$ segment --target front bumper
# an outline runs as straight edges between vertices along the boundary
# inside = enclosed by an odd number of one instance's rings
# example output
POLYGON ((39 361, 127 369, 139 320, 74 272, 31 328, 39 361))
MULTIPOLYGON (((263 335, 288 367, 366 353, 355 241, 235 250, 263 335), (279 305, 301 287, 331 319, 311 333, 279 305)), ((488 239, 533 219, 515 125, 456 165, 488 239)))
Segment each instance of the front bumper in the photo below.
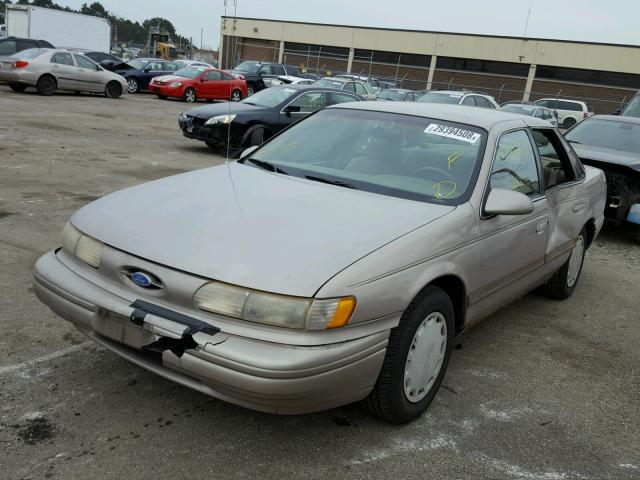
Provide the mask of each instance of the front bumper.
POLYGON ((171 380, 222 400, 256 410, 280 414, 295 414, 315 412, 358 401, 366 397, 377 379, 386 351, 388 331, 337 343, 310 347, 267 342, 221 332, 211 334, 199 332, 192 336, 197 345, 179 356, 165 349, 160 356, 152 356, 140 349, 162 338, 177 338, 185 329, 181 325, 154 315, 147 315, 141 326, 130 320, 134 310, 130 301, 92 283, 68 268, 54 251, 39 258, 34 270, 34 291, 41 301, 88 336, 117 354, 140 366, 171 380))
POLYGON ((230 127, 227 125, 204 125, 205 119, 201 119, 196 117, 181 117, 178 122, 182 132, 185 137, 206 142, 212 144, 216 144, 222 146, 226 145, 228 140, 232 147, 241 145, 243 140, 243 136, 245 132, 244 128, 237 126, 232 123, 230 127))

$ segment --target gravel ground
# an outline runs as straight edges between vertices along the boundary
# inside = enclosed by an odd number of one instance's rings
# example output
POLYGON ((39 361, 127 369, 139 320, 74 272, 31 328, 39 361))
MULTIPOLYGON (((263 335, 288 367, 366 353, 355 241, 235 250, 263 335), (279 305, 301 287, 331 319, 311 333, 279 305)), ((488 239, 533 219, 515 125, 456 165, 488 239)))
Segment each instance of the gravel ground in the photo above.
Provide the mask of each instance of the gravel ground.
POLYGON ((547 300, 534 292, 494 315, 458 339, 443 387, 425 416, 408 426, 395 426, 379 422, 355 405, 313 415, 286 417, 257 413, 215 400, 150 374, 91 343, 38 301, 31 289, 31 270, 37 257, 58 245, 61 231, 72 212, 106 193, 153 179, 222 162, 201 144, 182 138, 177 127, 177 116, 185 105, 140 94, 113 101, 93 96, 16 94, 0 85, 0 285, 0 418, 1 478, 265 478, 351 478, 524 479, 640 479, 640 307, 640 247, 633 244, 628 230, 607 227, 588 254, 581 281, 574 295, 564 303, 547 300))

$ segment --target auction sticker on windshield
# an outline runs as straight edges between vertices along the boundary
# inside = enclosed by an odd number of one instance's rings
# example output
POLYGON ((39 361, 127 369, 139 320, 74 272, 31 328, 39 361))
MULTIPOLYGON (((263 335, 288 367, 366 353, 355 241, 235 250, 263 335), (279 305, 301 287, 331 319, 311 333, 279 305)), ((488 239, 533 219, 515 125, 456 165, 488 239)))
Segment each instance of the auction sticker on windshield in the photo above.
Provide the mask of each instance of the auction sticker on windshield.
POLYGON ((481 135, 478 133, 463 129, 445 125, 431 124, 423 131, 426 133, 458 140, 473 144, 474 144, 480 139, 481 135))

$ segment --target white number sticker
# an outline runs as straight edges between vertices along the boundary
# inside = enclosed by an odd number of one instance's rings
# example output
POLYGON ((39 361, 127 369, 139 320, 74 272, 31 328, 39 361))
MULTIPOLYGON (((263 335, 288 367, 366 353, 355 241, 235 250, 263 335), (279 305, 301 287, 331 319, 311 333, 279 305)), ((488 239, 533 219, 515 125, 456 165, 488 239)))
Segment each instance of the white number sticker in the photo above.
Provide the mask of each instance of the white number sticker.
POLYGON ((431 124, 423 131, 427 133, 443 137, 451 138, 469 143, 474 144, 480 139, 481 135, 468 130, 445 125, 431 124))

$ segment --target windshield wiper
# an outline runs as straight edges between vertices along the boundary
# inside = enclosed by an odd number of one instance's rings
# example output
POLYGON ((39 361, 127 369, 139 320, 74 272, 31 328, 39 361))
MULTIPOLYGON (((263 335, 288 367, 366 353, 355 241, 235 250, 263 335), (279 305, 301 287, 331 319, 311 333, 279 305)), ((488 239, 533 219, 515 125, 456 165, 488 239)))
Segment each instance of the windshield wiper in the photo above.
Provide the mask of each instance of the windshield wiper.
POLYGON ((252 162, 251 163, 265 170, 286 175, 288 175, 288 173, 282 169, 276 166, 269 162, 256 159, 252 158, 249 158, 244 161, 252 162))
POLYGON ((567 139, 568 142, 571 143, 577 144, 581 144, 581 142, 575 140, 571 140, 567 139))
POLYGON ((354 185, 349 183, 338 180, 334 180, 310 175, 305 175, 305 178, 310 180, 328 184, 344 187, 344 188, 357 189, 354 185))
POLYGON ((243 101, 242 102, 242 103, 255 106, 259 106, 256 104, 245 100, 243 101))

